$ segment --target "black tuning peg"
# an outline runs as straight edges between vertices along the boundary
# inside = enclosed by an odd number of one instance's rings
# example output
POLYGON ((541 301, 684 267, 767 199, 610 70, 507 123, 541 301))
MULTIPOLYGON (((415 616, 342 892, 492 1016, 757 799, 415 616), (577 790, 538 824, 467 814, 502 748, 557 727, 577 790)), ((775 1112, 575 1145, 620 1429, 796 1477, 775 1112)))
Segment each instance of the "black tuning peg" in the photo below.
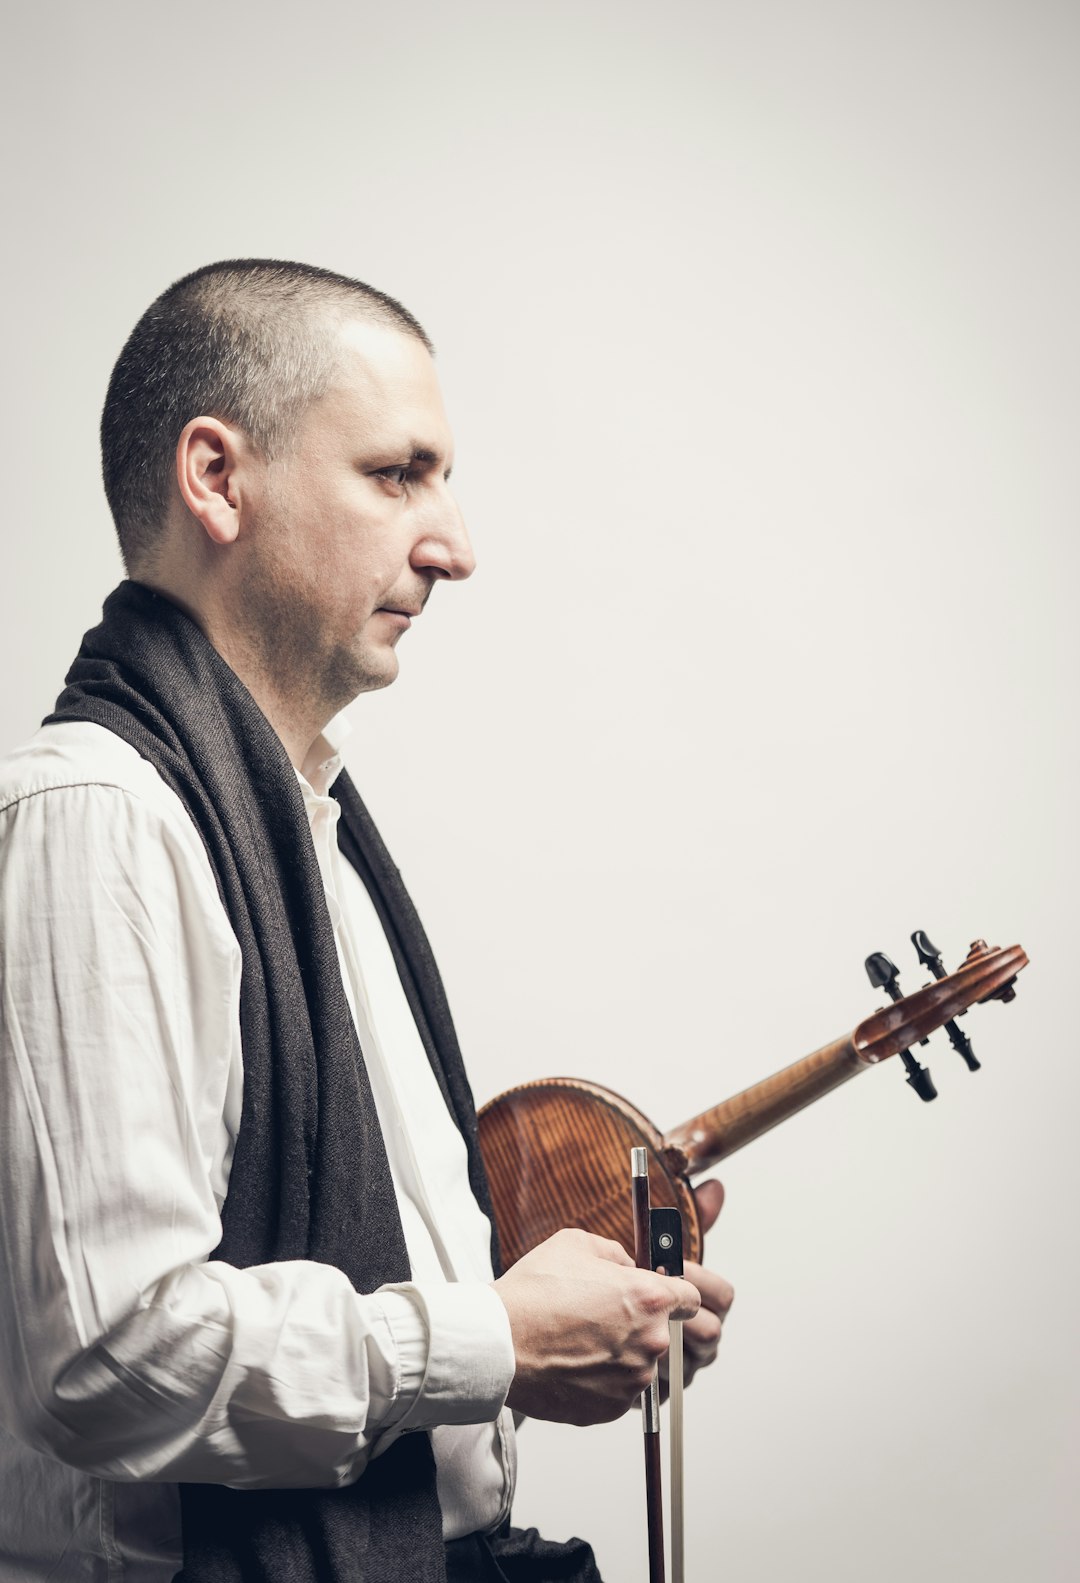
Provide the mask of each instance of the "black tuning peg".
MULTIPOLYGON (((865 958, 865 968, 871 985, 875 988, 884 990, 891 1000, 898 1003, 903 997, 898 984, 899 970, 889 957, 881 952, 876 952, 865 958)), ((910 1050, 902 1050, 899 1055, 907 1073, 906 1082, 925 1103, 938 1096, 929 1070, 922 1066, 910 1050)))
POLYGON ((933 945, 925 931, 917 930, 911 935, 911 940, 915 948, 920 963, 931 971, 935 979, 940 980, 946 976, 946 971, 937 947, 933 945))
POLYGON ((907 1072, 906 1082, 911 1086, 921 1100, 928 1102, 937 1097, 937 1091, 928 1068, 921 1065, 909 1049, 900 1052, 900 1056, 907 1072))
POLYGON ((945 1029, 954 1049, 962 1058, 970 1071, 976 1071, 981 1068, 981 1064, 974 1054, 971 1043, 963 1031, 954 1020, 949 1019, 945 1024, 945 1029))
MULTIPOLYGON (((872 954, 865 960, 865 967, 871 984, 876 988, 883 988, 894 1002, 899 1002, 903 997, 898 985, 899 969, 885 953, 877 952, 872 954)), ((930 1041, 925 1038, 919 1042, 926 1044, 930 1041)))
POLYGON ((884 989, 888 996, 895 1002, 903 998, 898 986, 899 970, 887 955, 881 952, 875 952, 865 959, 865 968, 871 985, 875 988, 884 989))
MULTIPOLYGON (((940 954, 924 931, 918 929, 910 936, 921 964, 928 968, 938 981, 947 976, 940 954)), ((945 1022, 945 1030, 954 1049, 963 1059, 970 1071, 980 1070, 981 1064, 975 1056, 970 1041, 954 1019, 945 1022)))

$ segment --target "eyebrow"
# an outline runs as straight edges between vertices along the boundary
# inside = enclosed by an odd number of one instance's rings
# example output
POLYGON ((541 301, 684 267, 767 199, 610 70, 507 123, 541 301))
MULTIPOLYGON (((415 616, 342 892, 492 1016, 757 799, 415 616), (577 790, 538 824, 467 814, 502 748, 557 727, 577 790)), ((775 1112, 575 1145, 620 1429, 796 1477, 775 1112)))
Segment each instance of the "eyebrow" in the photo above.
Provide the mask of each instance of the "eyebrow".
MULTIPOLYGON (((411 462, 427 465, 437 464, 439 458, 436 453, 425 447, 412 447, 411 462)), ((452 472, 452 466, 447 468, 444 473, 444 478, 449 479, 452 472)))

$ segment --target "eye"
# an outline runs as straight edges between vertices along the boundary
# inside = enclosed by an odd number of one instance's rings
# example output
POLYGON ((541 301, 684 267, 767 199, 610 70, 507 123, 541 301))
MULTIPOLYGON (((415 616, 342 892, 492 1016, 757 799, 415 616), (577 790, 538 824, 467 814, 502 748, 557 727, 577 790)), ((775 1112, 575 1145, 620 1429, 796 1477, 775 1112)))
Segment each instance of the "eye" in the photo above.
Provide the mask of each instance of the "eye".
POLYGON ((375 470, 374 475, 390 484, 396 489, 400 489, 404 487, 410 477, 410 464, 406 463, 391 466, 375 470))

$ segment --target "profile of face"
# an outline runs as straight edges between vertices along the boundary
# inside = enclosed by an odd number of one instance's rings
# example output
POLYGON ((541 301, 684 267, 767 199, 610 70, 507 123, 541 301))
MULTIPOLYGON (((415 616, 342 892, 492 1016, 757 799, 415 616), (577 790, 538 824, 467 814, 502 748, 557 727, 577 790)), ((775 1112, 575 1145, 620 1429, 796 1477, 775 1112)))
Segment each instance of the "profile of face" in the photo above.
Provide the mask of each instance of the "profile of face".
POLYGON ((388 685, 398 673, 397 643, 423 610, 436 582, 469 577, 475 564, 464 522, 448 486, 452 457, 452 440, 432 357, 416 337, 372 322, 350 319, 339 330, 340 365, 332 387, 306 410, 286 454, 269 461, 248 458, 241 471, 241 503, 236 540, 243 572, 232 593, 245 607, 237 613, 249 631, 255 626, 265 643, 264 661, 282 682, 310 687, 336 709, 360 692, 388 685))

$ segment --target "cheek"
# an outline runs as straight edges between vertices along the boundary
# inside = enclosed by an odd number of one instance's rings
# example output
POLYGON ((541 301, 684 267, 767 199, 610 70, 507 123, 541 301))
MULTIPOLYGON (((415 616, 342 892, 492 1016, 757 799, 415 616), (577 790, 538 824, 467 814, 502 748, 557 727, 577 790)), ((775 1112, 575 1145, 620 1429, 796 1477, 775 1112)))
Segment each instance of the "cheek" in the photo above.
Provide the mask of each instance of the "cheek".
POLYGON ((353 498, 342 499, 340 491, 325 489, 319 493, 307 492, 302 502, 282 501, 275 525, 273 549, 277 585, 316 616, 321 616, 341 635, 353 634, 399 585, 408 560, 408 546, 391 514, 373 510, 369 501, 362 510, 353 498))
POLYGON ((381 561, 365 551, 364 546, 355 542, 329 545, 320 561, 318 576, 323 608, 330 612, 341 630, 355 632, 385 600, 394 580, 381 561))
POLYGON ((323 566, 328 582, 339 582, 341 598, 354 603, 364 602, 372 609, 378 607, 400 584, 408 559, 408 548, 403 548, 397 535, 379 530, 381 525, 352 520, 334 539, 325 556, 323 566))

